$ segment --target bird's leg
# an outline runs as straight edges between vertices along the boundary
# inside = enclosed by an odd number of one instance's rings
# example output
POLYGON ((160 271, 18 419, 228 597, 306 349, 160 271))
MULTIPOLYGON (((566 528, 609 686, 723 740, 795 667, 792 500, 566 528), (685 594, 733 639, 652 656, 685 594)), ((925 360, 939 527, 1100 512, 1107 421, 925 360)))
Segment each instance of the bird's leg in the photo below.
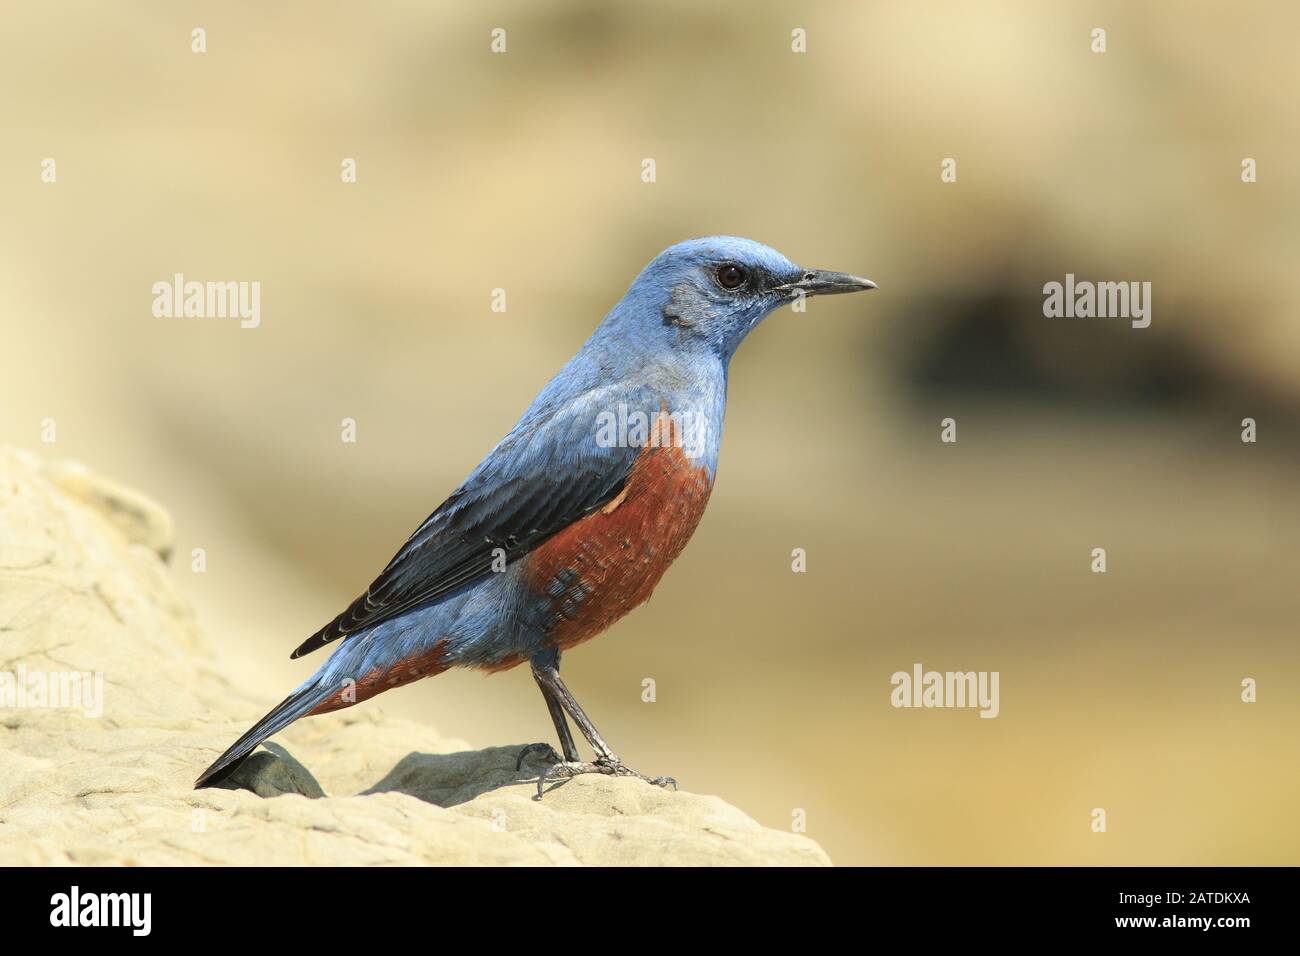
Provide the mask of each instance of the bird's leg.
MULTIPOLYGON (((578 762, 580 757, 575 744, 562 706, 545 684, 538 677, 534 668, 534 675, 543 696, 552 719, 563 751, 563 762, 578 762)), ((525 746, 520 750, 517 761, 516 770, 521 769, 524 761, 530 754, 541 753, 549 763, 556 764, 562 762, 562 758, 549 743, 535 743, 525 746)))
POLYGON ((564 759, 568 761, 575 761, 580 759, 565 713, 560 703, 544 686, 542 692, 561 744, 564 759))
POLYGON ((580 758, 570 730, 564 710, 556 696, 538 676, 538 668, 545 665, 558 673, 560 654, 558 649, 552 648, 538 654, 533 661, 532 672, 545 701, 557 733, 563 752, 563 757, 555 751, 554 747, 546 743, 534 743, 521 748, 517 757, 516 770, 520 770, 526 758, 533 754, 541 754, 546 762, 553 764, 564 762, 578 762, 580 758))
MULTIPOLYGON (((648 777, 624 765, 599 732, 560 678, 558 670, 558 661, 541 660, 533 661, 533 674, 548 701, 548 706, 555 703, 572 718, 596 754, 596 760, 590 763, 579 761, 566 750, 566 761, 556 763, 540 776, 538 782, 538 795, 540 799, 547 783, 571 778, 585 773, 599 773, 618 776, 634 776, 656 786, 677 786, 676 780, 670 777, 648 777)), ((563 715, 556 721, 559 727, 563 715)))

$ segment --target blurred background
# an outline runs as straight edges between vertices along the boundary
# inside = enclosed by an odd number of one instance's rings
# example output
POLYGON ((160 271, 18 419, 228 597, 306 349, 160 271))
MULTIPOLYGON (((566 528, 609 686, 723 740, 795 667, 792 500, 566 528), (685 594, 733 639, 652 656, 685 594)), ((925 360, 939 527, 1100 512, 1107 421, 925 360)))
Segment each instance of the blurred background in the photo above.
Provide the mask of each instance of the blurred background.
MULTIPOLYGON (((860 3, 199 3, 155 2, 4 4, 0 48, 0 296, 0 440, 84 462, 164 502, 179 526, 174 574, 233 673, 276 700, 318 664, 287 653, 346 604, 507 429, 657 251, 683 238, 720 232, 758 238, 802 264, 870 275, 881 291, 780 312, 749 339, 733 364, 727 430, 712 506, 694 540, 647 606, 565 659, 566 680, 631 765, 722 796, 769 826, 788 828, 795 812, 839 864, 1294 864, 1300 862, 1300 654, 1296 642, 1300 351, 1297 6, 1278 3, 860 3), (931 670, 999 670, 1002 714, 891 708, 889 675, 919 662, 931 670), (151 286, 179 272, 194 280, 261 281, 261 324, 153 317, 151 286), (1152 282, 1153 322, 1044 318, 1042 286, 1070 272, 1082 279, 1152 282), (1090 573, 1092 548, 1107 548, 1108 573, 1090 573), (957 420, 958 443, 939 443, 942 418, 957 420), (807 574, 791 573, 791 549, 807 549, 807 574), (1258 680, 1258 703, 1240 702, 1245 677, 1258 680), (1258 420, 1258 443, 1239 440, 1246 416, 1258 420), (1258 161, 1258 183, 1242 184, 1243 158, 1258 161), (1091 52, 1093 27, 1107 29, 1107 53, 1091 52), (356 419, 357 443, 340 441, 341 419, 356 419), (193 28, 206 29, 207 53, 190 52, 193 28), (957 183, 939 181, 945 157, 957 160, 957 183), (207 573, 190 572, 195 547, 207 549, 207 573), (1107 810, 1108 833, 1090 831, 1095 807, 1107 810), (507 53, 489 51, 495 27, 506 29, 507 53), (508 290, 508 312, 490 311, 496 287, 508 290), (57 183, 41 182, 43 159, 57 160, 57 183), (640 701, 645 677, 657 681, 657 703, 640 701), (357 183, 340 182, 346 157, 356 158, 357 183), (657 182, 641 182, 642 159, 656 160, 657 182), (42 420, 55 420, 58 441, 42 445, 42 420), (806 30, 807 53, 791 52, 793 29, 806 30)), ((550 739, 552 727, 526 668, 493 677, 454 672, 369 702, 482 746, 550 739)))

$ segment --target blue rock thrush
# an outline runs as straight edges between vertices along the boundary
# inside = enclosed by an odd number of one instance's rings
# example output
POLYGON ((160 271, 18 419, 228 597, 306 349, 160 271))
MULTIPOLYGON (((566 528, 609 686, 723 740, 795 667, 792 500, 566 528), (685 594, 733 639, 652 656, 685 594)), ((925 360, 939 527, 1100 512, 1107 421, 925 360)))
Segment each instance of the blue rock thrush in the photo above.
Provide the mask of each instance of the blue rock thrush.
POLYGON ((527 661, 548 707, 563 753, 541 743, 520 750, 518 767, 529 753, 545 755, 549 764, 537 786, 586 773, 636 776, 659 785, 676 784, 670 777, 647 778, 624 765, 559 678, 561 653, 599 634, 646 599, 696 528, 710 495, 718 460, 730 360, 745 336, 772 311, 801 297, 872 290, 874 283, 851 275, 800 268, 772 249, 741 237, 709 237, 676 244, 653 258, 579 351, 542 390, 515 426, 438 509, 420 525, 363 595, 291 653, 295 659, 340 639, 340 645, 315 673, 240 738, 197 779, 196 788, 218 782, 262 741, 304 716, 344 708, 391 688, 459 666, 499 672, 527 661), (573 720, 595 753, 594 762, 582 762, 565 716, 573 720))

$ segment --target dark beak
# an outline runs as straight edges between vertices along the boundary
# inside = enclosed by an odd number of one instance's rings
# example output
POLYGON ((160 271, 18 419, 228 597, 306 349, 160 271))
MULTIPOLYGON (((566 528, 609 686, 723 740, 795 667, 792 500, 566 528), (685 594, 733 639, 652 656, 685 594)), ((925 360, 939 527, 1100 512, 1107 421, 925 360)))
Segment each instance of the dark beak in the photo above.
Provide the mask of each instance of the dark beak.
POLYGON ((876 284, 869 279, 838 272, 807 270, 800 279, 777 287, 778 290, 792 296, 801 292, 806 296, 842 294, 877 289, 876 284))

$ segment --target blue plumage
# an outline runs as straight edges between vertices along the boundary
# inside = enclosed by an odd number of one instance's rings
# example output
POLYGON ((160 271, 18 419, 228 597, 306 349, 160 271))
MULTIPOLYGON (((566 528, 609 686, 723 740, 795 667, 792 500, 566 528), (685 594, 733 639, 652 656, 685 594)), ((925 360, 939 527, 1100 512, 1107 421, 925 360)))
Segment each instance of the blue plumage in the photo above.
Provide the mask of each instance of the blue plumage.
POLYGON ((711 486, 721 441, 729 362, 742 341, 771 311, 799 296, 854 291, 874 286, 856 277, 801 269, 774 250, 745 238, 713 237, 678 243, 652 259, 570 362, 545 386, 506 437, 494 447, 458 489, 415 532, 364 595, 295 651, 297 657, 338 639, 342 642, 316 672, 206 770, 195 786, 211 784, 267 737, 308 713, 335 707, 451 666, 499 668, 531 660, 570 764, 578 767, 564 712, 574 719, 597 751, 601 772, 627 772, 608 749, 558 678, 559 651, 557 605, 569 619, 588 612, 612 621, 649 593, 663 568, 619 567, 620 556, 647 535, 663 534, 679 549, 699 516, 671 509, 692 473, 711 486))

